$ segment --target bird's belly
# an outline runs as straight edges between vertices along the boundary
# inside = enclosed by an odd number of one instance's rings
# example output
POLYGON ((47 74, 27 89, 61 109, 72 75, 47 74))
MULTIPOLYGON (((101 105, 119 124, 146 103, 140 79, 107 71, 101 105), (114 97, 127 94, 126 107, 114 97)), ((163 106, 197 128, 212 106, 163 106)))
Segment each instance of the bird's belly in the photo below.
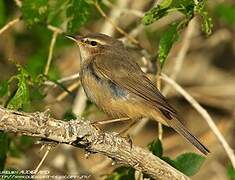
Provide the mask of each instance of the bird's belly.
POLYGON ((149 117, 157 120, 165 124, 166 124, 161 115, 154 107, 148 105, 148 103, 136 95, 132 94, 113 83, 109 81, 101 79, 90 72, 87 71, 82 74, 81 81, 85 92, 89 99, 95 103, 100 108, 107 113, 115 117, 129 117, 134 119, 144 117, 149 117))
POLYGON ((122 107, 124 107, 124 103, 127 100, 128 94, 126 91, 120 88, 113 83, 109 81, 101 79, 88 72, 85 72, 85 75, 83 72, 82 79, 82 85, 87 96, 87 97, 99 107, 107 113, 115 117, 120 117, 125 116, 126 113, 122 107), (119 102, 122 101, 123 103, 116 103, 119 102))

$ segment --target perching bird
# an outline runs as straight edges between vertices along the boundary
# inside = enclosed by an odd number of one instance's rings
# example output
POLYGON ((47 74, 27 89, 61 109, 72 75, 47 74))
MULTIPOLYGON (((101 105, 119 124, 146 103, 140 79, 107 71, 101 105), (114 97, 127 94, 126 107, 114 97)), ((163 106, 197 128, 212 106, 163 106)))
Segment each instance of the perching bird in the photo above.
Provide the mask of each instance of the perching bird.
POLYGON ((131 56, 124 46, 122 42, 104 34, 97 33, 84 36, 67 36, 78 44, 80 50, 81 60, 80 79, 86 94, 90 100, 107 113, 115 117, 128 117, 132 119, 137 119, 143 117, 147 117, 155 119, 163 124, 171 127, 184 137, 205 155, 210 151, 194 136, 189 132, 179 120, 179 117, 175 109, 170 106, 164 97, 153 83, 148 78, 131 56))

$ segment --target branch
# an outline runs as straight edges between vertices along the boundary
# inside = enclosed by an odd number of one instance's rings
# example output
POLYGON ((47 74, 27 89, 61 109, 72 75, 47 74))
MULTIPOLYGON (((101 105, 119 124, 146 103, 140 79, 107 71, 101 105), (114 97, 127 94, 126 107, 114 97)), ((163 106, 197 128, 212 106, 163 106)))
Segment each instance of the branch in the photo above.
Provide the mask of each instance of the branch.
POLYGON ((47 112, 26 113, 15 111, 10 110, 0 107, 0 130, 7 132, 11 132, 34 137, 44 138, 60 143, 70 144, 74 146, 83 148, 87 151, 94 153, 100 153, 113 159, 114 161, 134 167, 134 168, 147 174, 156 179, 161 179, 168 180, 166 179, 176 180, 183 179, 188 180, 189 178, 159 158, 155 156, 147 150, 130 144, 126 139, 119 136, 115 133, 104 133, 92 126, 89 121, 85 121, 78 119, 67 122, 51 118, 47 112))
MULTIPOLYGON (((116 6, 117 7, 112 6, 108 6, 105 2, 106 1, 102 1, 106 6, 110 8, 108 19, 109 18, 110 20, 111 18, 114 23, 115 21, 117 25, 119 20, 119 19, 121 15, 121 11, 120 8, 125 8, 129 5, 130 1, 131 0, 118 0, 115 2, 116 6)), ((100 31, 102 33, 107 34, 111 36, 113 36, 115 32, 116 28, 111 23, 105 19, 105 20, 100 31)), ((109 1, 108 3, 110 3, 109 1)))
MULTIPOLYGON (((56 81, 59 83, 62 83, 74 80, 79 79, 79 73, 75 73, 75 74, 70 75, 62 78, 56 81)), ((48 86, 54 86, 58 85, 54 82, 49 80, 47 81, 45 81, 44 84, 48 86)))
POLYGON ((20 21, 20 18, 17 18, 9 22, 4 26, 0 29, 0 34, 1 34, 8 29, 20 21))
POLYGON ((209 114, 201 105, 176 82, 172 79, 167 76, 168 75, 162 74, 161 78, 166 82, 173 86, 175 90, 181 94, 199 113, 206 121, 209 126, 216 137, 221 144, 228 156, 231 162, 233 167, 235 168, 235 155, 233 150, 226 141, 225 139, 215 124, 213 120, 209 114))
POLYGON ((116 5, 113 4, 107 0, 103 0, 103 2, 107 7, 115 9, 119 11, 121 12, 119 13, 122 13, 131 14, 137 17, 142 18, 144 15, 144 13, 138 10, 126 8, 124 7, 120 7, 116 5))
MULTIPOLYGON (((66 91, 64 91, 56 97, 56 101, 58 102, 61 101, 66 97, 68 97, 66 96, 70 94, 66 91)), ((69 92, 71 92, 75 90, 75 89, 79 87, 80 83, 80 81, 76 81, 78 82, 75 82, 72 84, 67 88, 69 92)))
POLYGON ((122 29, 111 19, 107 16, 98 3, 98 2, 95 1, 94 4, 96 8, 99 12, 107 21, 111 23, 116 30, 122 34, 131 42, 137 45, 139 45, 139 42, 134 38, 127 33, 122 29))
POLYGON ((48 74, 50 66, 52 59, 53 52, 54 48, 58 33, 60 32, 57 31, 53 31, 53 33, 49 49, 49 52, 47 62, 44 73, 46 76, 48 74))

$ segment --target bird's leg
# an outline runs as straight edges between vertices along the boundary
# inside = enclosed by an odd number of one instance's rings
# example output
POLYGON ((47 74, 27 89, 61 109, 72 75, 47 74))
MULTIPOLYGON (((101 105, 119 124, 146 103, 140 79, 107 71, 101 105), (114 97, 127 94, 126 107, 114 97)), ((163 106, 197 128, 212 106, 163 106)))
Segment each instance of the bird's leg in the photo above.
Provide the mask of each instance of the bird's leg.
POLYGON ((126 133, 137 123, 137 119, 129 119, 133 121, 131 122, 130 122, 128 126, 123 129, 119 132, 120 135, 124 135, 126 133))
MULTIPOLYGON (((129 123, 130 124, 118 133, 120 135, 124 135, 136 124, 138 119, 130 119, 133 121, 129 123)), ((125 137, 129 143, 131 148, 132 148, 132 143, 133 145, 132 140, 129 134, 128 133, 126 137, 125 137)))
POLYGON ((110 119, 102 120, 92 121, 91 124, 96 125, 102 125, 116 122, 127 121, 131 120, 131 119, 127 117, 122 117, 124 118, 120 118, 110 119))

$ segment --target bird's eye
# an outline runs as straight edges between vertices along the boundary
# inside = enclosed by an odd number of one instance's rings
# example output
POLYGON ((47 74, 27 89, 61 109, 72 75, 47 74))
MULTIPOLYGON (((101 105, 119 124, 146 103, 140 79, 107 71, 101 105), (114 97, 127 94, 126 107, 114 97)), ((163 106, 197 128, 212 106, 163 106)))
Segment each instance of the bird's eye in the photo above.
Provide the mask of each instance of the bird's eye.
POLYGON ((97 44, 97 42, 96 41, 92 41, 89 43, 93 46, 96 46, 97 44))

